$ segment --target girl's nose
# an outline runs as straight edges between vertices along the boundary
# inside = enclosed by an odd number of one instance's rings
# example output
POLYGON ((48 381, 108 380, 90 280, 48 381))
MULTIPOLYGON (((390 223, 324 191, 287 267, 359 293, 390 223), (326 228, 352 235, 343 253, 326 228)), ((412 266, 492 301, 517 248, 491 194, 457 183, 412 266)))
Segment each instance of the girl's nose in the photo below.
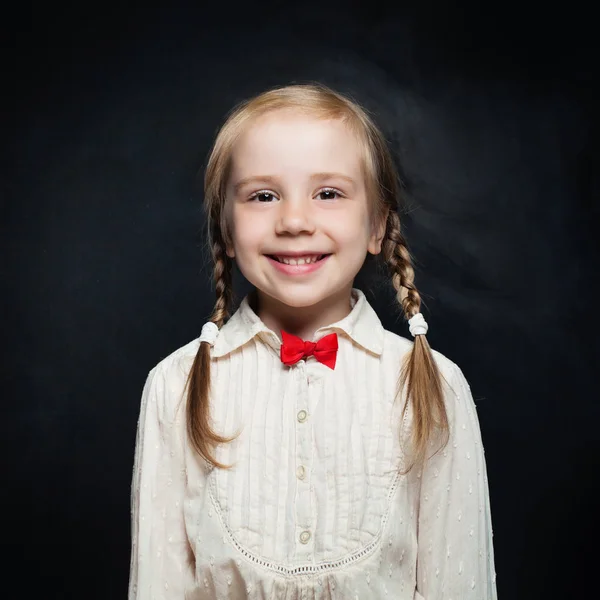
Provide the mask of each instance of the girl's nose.
POLYGON ((277 234, 284 234, 286 233, 296 235, 300 233, 313 233, 315 228, 313 216, 312 212, 313 208, 311 204, 310 199, 306 200, 302 199, 286 200, 285 199, 280 202, 279 214, 276 229, 277 234))

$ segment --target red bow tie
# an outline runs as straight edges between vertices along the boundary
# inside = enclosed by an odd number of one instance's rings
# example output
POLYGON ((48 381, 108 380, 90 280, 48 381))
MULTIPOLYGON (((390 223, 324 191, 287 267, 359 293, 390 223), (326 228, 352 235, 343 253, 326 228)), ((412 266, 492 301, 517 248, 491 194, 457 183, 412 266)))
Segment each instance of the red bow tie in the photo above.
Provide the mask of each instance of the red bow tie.
POLYGON ((295 364, 304 357, 313 356, 320 362, 332 369, 335 367, 338 344, 337 333, 333 333, 325 336, 317 342, 304 341, 299 337, 288 333, 282 330, 281 361, 288 366, 295 364))

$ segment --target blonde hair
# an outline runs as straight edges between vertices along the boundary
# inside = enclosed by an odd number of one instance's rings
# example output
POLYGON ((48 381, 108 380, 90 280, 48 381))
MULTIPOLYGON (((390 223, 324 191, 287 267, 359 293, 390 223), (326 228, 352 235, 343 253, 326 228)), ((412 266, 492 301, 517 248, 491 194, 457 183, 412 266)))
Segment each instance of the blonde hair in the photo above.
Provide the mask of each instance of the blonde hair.
MULTIPOLYGON (((232 261, 225 252, 232 242, 225 206, 227 184, 230 173, 232 149, 240 134, 258 117, 273 110, 290 109, 304 112, 321 119, 339 119, 354 133, 364 152, 364 171, 373 222, 386 221, 381 254, 390 274, 398 302, 407 320, 420 311, 421 299, 414 282, 412 258, 402 233, 398 212, 401 189, 398 173, 385 138, 365 109, 355 101, 320 83, 277 86, 239 104, 230 113, 217 135, 205 170, 204 185, 205 210, 207 214, 209 246, 213 261, 216 300, 210 320, 220 328, 229 316, 232 297, 232 261)), ((412 402, 413 424, 410 442, 412 459, 403 473, 407 473, 416 465, 423 465, 426 459, 427 448, 436 430, 446 437, 438 451, 447 444, 449 431, 440 374, 425 335, 416 335, 412 348, 399 368, 397 399, 406 391, 406 401, 402 411, 402 421, 409 402, 412 402)), ((219 468, 230 468, 214 459, 213 453, 216 446, 234 440, 218 434, 210 425, 210 344, 202 341, 187 379, 187 430, 192 446, 208 463, 219 468)))

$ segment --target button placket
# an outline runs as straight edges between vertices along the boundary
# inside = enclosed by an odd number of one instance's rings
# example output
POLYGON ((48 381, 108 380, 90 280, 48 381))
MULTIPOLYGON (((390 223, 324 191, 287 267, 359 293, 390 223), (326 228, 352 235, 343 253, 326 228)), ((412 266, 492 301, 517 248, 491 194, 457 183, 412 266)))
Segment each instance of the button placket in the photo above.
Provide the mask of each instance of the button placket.
POLYGON ((308 560, 313 551, 313 545, 314 537, 312 529, 314 522, 312 511, 311 475, 312 467, 312 449, 313 427, 309 411, 310 390, 306 370, 306 364, 302 361, 297 364, 296 422, 296 493, 295 497, 296 521, 296 555, 308 560))

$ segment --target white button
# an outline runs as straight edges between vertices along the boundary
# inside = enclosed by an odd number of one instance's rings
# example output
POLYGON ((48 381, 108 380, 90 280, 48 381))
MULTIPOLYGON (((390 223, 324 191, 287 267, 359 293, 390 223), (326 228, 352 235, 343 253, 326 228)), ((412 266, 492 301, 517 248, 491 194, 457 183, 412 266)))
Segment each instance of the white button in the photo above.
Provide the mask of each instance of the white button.
POLYGON ((306 472, 305 471, 305 467, 301 465, 297 467, 296 474, 298 478, 298 479, 303 480, 305 477, 306 472))
POLYGON ((304 410, 300 410, 297 415, 297 418, 299 422, 302 422, 306 421, 307 417, 307 412, 304 410))
POLYGON ((311 535, 309 531, 302 531, 299 537, 300 541, 302 544, 306 544, 309 542, 311 535))

